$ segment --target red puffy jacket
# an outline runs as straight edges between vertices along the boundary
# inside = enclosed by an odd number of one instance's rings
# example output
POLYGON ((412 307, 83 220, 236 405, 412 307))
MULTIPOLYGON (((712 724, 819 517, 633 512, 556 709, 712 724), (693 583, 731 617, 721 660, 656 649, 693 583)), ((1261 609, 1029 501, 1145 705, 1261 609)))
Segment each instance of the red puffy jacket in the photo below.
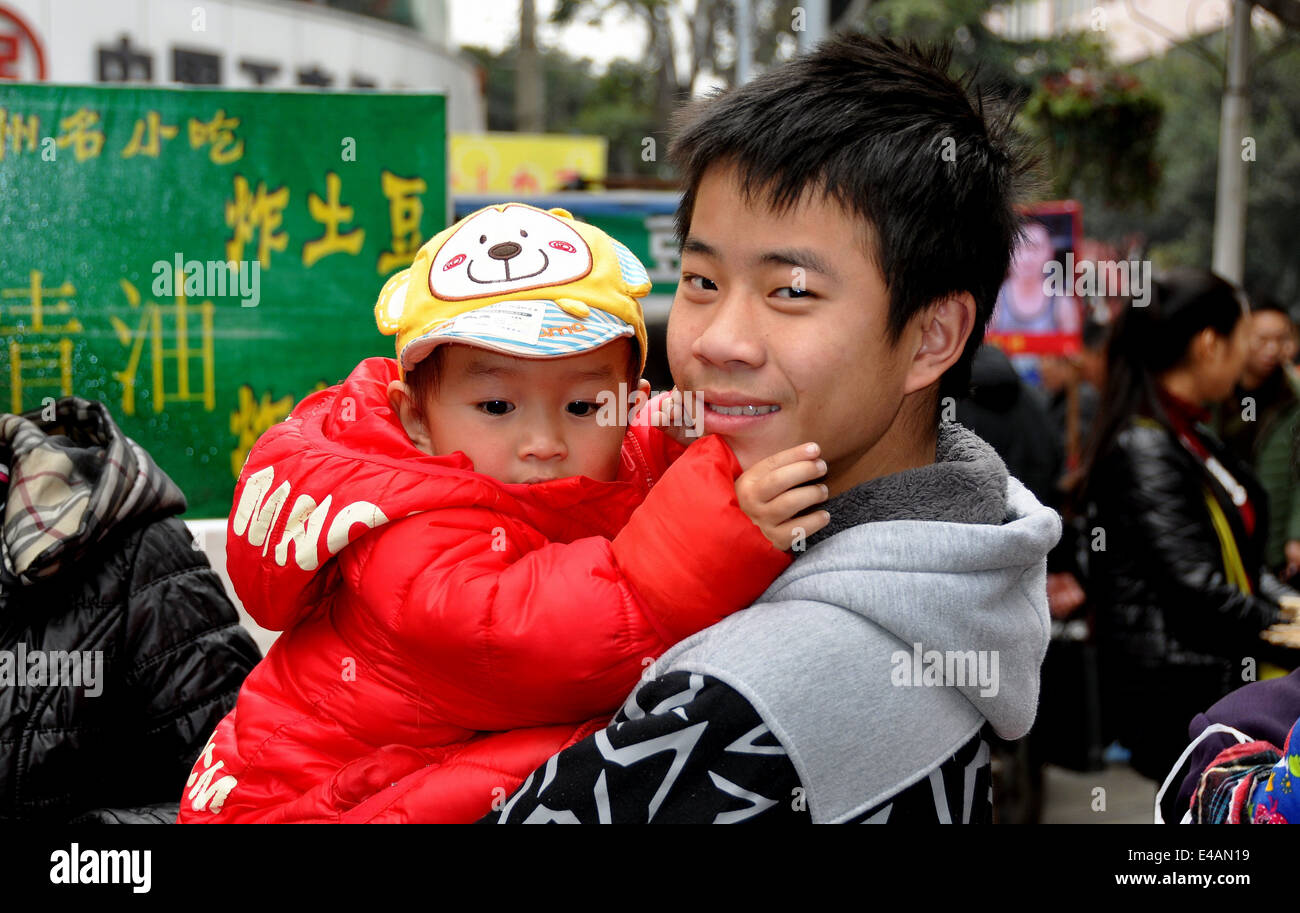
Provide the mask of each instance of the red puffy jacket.
POLYGON ((342 385, 311 395, 256 443, 240 475, 228 528, 227 566, 237 592, 258 624, 285 632, 243 684, 236 707, 221 721, 193 769, 182 800, 180 822, 289 822, 357 820, 390 821, 473 821, 547 758, 602 725, 631 690, 646 663, 677 641, 750 604, 789 563, 738 507, 733 483, 741 468, 722 439, 708 435, 684 450, 657 429, 633 425, 625 438, 619 478, 608 483, 577 476, 535 486, 503 483, 475 472, 462 452, 434 457, 415 450, 387 402, 386 385, 398 376, 396 361, 374 357, 361 363, 342 385), (418 771, 420 790, 396 789, 398 782, 418 771))

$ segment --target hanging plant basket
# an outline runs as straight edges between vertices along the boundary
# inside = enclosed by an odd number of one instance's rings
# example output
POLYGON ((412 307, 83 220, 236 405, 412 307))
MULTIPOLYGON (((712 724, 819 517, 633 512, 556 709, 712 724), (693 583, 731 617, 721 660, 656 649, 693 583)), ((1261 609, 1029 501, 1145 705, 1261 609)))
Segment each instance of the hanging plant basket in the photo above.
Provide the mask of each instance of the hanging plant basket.
POLYGON ((1145 88, 1129 73, 1113 71, 1102 73, 1076 69, 1045 78, 1026 104, 1023 114, 1033 130, 1046 141, 1048 165, 1054 194, 1059 198, 1075 195, 1079 189, 1117 209, 1124 209, 1140 203, 1151 209, 1162 173, 1154 151, 1163 116, 1163 105, 1159 97, 1145 88))

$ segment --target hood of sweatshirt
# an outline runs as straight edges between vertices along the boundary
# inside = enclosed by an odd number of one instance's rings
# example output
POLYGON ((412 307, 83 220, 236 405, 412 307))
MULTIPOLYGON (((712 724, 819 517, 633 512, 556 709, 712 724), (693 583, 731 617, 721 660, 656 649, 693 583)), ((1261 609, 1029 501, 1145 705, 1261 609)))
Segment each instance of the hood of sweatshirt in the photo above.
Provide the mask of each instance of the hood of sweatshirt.
POLYGON ((42 419, 42 409, 21 415, 0 414, 0 466, 7 466, 8 482, 0 484, 5 503, 0 540, 0 585, 25 586, 53 576, 79 560, 122 525, 184 512, 186 505, 182 492, 144 450, 121 432, 102 403, 71 397, 55 402, 52 418, 42 419))
POLYGON ((1036 712, 1040 670, 1050 628, 1045 586, 1045 557, 1060 537, 1061 523, 1056 512, 1040 504, 1019 481, 1009 476, 1001 459, 987 443, 958 423, 941 425, 935 463, 865 483, 826 504, 842 531, 820 541, 773 583, 760 602, 813 601, 843 609, 867 624, 878 642, 888 647, 890 685, 924 685, 942 671, 947 692, 961 696, 1004 737, 1015 738, 1029 730, 1036 712))
POLYGON ((929 774, 975 736, 988 721, 1003 738, 1017 738, 1029 730, 1036 713, 1040 669, 1049 638, 1045 557, 1060 536, 1060 518, 1010 475, 990 445, 957 423, 946 423, 939 430, 934 463, 867 482, 826 502, 834 526, 808 540, 809 546, 751 607, 678 644, 656 662, 656 676, 679 670, 715 676, 746 697, 787 752, 804 788, 813 821, 844 821, 877 806, 929 774))

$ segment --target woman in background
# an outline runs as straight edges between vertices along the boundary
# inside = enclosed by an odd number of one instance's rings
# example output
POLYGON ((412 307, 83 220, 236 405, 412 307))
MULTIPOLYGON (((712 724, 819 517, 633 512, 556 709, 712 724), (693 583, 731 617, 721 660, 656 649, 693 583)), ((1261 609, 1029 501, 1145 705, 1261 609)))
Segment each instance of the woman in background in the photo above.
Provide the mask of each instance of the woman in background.
POLYGON ((1292 593, 1264 570, 1267 500, 1248 468, 1234 460, 1206 427, 1207 406, 1229 398, 1245 363, 1250 339, 1244 301, 1232 285, 1208 271, 1185 269, 1158 279, 1150 305, 1123 310, 1109 345, 1107 388, 1084 455, 1076 495, 1078 508, 1088 511, 1092 560, 1089 593, 1096 610, 1102 681, 1103 726, 1132 753, 1132 767, 1146 777, 1162 781, 1188 740, 1188 721, 1243 682, 1243 672, 1277 652, 1259 634, 1283 618, 1278 598, 1292 593))

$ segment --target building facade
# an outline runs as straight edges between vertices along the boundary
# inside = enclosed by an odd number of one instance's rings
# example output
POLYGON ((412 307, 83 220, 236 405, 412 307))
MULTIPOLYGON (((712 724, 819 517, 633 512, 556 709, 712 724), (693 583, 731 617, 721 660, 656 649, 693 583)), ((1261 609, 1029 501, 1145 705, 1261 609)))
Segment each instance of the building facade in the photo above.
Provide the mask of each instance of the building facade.
POLYGON ((459 133, 485 130, 485 111, 478 69, 449 48, 446 3, 419 4, 410 27, 316 3, 287 0, 205 0, 191 4, 182 0, 0 0, 0 79, 80 84, 126 83, 164 85, 198 85, 256 89, 444 91, 448 97, 449 127, 459 133))

